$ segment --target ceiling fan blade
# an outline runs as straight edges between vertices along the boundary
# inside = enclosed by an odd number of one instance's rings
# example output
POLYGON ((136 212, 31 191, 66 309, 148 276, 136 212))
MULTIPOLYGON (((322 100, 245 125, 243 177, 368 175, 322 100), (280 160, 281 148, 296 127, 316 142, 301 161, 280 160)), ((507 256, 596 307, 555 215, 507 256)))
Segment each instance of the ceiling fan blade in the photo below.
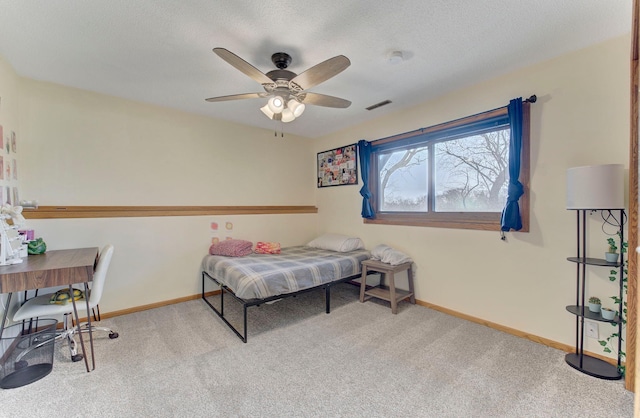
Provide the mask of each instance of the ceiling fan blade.
POLYGON ((351 101, 336 97, 314 93, 309 92, 305 92, 298 97, 304 104, 308 104, 327 107, 338 108, 346 108, 351 105, 351 101))
POLYGON ((259 98, 266 97, 270 94, 266 93, 247 93, 243 94, 239 94, 223 96, 208 98, 204 100, 211 102, 216 102, 234 100, 259 98))
POLYGON ((214 48, 213 51, 228 63, 254 80, 261 84, 273 84, 273 81, 269 77, 246 61, 224 48, 214 48))
POLYGON ((333 57, 310 68, 293 78, 289 83, 295 83, 303 90, 309 89, 323 82, 345 70, 350 64, 350 60, 346 57, 340 54, 339 56, 333 57))

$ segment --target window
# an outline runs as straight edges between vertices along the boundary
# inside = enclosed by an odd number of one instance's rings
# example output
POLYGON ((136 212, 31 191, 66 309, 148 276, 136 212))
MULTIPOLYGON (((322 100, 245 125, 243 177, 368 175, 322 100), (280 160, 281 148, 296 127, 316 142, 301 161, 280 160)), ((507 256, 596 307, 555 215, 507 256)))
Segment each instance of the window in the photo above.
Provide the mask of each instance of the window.
MULTIPOLYGON (((491 230, 500 230, 500 217, 506 202, 509 178, 509 149, 510 131, 507 107, 491 111, 431 127, 371 142, 370 178, 371 202, 376 214, 375 219, 365 219, 365 223, 375 223, 491 230)), ((520 181, 527 191, 529 178, 529 103, 523 103, 523 126, 520 181)), ((529 208, 527 192, 519 199, 523 226, 521 232, 528 232, 529 208)))

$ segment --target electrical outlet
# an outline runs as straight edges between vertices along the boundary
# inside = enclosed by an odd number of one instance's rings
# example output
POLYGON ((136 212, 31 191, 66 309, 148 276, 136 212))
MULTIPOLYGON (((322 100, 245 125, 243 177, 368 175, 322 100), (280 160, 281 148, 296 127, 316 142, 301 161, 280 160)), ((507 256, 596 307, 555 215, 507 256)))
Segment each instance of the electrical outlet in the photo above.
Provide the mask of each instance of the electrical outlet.
POLYGON ((587 337, 597 339, 599 338, 598 333, 598 324, 594 322, 589 321, 585 321, 585 325, 586 333, 587 337))

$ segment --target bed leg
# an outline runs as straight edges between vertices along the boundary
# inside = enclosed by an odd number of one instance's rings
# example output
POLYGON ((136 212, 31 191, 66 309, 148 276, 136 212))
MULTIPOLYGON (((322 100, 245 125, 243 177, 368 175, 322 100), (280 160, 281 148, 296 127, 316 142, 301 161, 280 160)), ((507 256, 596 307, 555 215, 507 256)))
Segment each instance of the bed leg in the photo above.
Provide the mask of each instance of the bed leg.
POLYGON ((202 294, 201 296, 204 301, 205 299, 205 274, 206 273, 202 272, 202 294))
POLYGON ((330 312, 330 287, 332 286, 326 286, 325 290, 326 294, 325 298, 326 306, 326 313, 329 314, 330 312))
POLYGON ((247 305, 245 304, 243 304, 244 318, 244 336, 242 339, 244 343, 247 343, 247 305))
POLYGON ((220 294, 221 298, 220 305, 220 313, 223 317, 224 315, 224 294, 225 290, 223 286, 221 284, 220 289, 220 294))
POLYGON ((216 308, 205 296, 205 273, 203 272, 202 294, 202 298, 204 301, 221 319, 236 335, 239 338, 245 343, 247 342, 247 310, 248 306, 254 306, 252 305, 247 305, 247 303, 238 298, 231 292, 231 296, 237 299, 242 303, 244 311, 244 334, 241 334, 239 330, 232 325, 224 316, 224 294, 231 291, 227 289, 222 285, 214 278, 207 275, 209 277, 217 284, 220 286, 220 309, 216 308))

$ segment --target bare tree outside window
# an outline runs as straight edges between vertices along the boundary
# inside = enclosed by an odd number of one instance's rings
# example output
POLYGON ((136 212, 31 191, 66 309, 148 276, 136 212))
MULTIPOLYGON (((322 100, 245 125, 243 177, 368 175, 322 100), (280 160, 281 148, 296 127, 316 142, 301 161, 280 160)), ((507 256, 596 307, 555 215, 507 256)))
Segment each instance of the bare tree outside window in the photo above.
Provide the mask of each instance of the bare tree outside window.
POLYGON ((501 212, 506 200, 508 174, 509 140, 510 130, 507 128, 453 140, 439 142, 426 146, 378 154, 379 180, 380 187, 379 206, 381 211, 396 212, 428 212, 428 184, 429 180, 428 153, 433 150, 435 163, 434 176, 435 212, 501 212))
POLYGON ((471 211, 486 212, 501 212, 506 201, 508 181, 509 138, 510 129, 503 129, 482 134, 439 143, 435 145, 436 171, 435 209, 439 212, 471 211))
POLYGON ((416 211, 423 212, 428 211, 427 202, 427 182, 428 178, 427 161, 428 152, 426 147, 404 150, 379 155, 378 165, 381 169, 379 174, 380 182, 380 210, 385 211, 398 211, 409 212, 416 211))

